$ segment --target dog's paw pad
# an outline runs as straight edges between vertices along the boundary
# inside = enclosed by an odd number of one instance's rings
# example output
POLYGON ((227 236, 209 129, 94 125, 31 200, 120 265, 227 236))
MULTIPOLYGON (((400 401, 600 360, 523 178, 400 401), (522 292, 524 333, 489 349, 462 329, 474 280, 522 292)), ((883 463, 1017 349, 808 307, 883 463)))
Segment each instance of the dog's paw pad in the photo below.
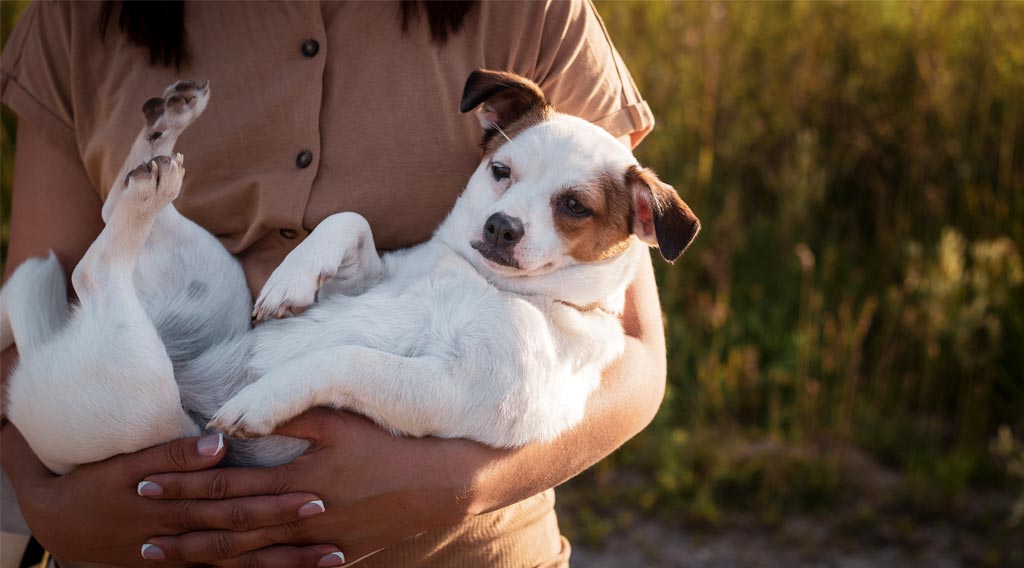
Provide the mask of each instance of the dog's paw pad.
POLYGON ((156 164, 152 161, 141 164, 132 170, 125 176, 124 185, 126 188, 130 186, 138 187, 145 185, 155 185, 156 177, 156 164))
POLYGON ((169 98, 173 96, 178 95, 188 98, 194 96, 196 93, 205 92, 209 89, 209 81, 200 82, 191 80, 179 80, 166 88, 164 92, 164 98, 169 98))
POLYGON ((146 101, 143 106, 143 111, 147 125, 151 126, 156 123, 157 120, 162 117, 166 109, 165 100, 162 98, 156 97, 146 101))
POLYGON ((167 156, 158 156, 130 171, 125 178, 125 191, 124 196, 128 202, 150 209, 158 209, 173 201, 179 194, 184 173, 183 162, 183 157, 178 154, 173 157, 167 156))
POLYGON ((193 122, 204 110, 210 98, 209 82, 179 81, 166 88, 162 97, 149 99, 143 106, 143 110, 146 120, 146 136, 149 141, 155 141, 161 138, 167 130, 175 130, 179 132, 193 122))
POLYGON ((177 82, 165 89, 164 98, 168 112, 181 115, 195 111, 201 112, 209 98, 209 81, 200 83, 187 80, 177 82))

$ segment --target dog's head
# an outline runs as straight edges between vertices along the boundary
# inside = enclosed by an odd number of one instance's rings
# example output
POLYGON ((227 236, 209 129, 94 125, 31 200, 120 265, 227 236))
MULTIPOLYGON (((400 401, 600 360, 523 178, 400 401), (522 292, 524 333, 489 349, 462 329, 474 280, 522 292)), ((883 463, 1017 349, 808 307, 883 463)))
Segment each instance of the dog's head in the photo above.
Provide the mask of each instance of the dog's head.
POLYGON ((660 181, 652 171, 641 167, 627 148, 606 131, 582 119, 556 112, 549 104, 540 88, 528 79, 511 73, 480 70, 473 72, 466 83, 461 104, 462 113, 475 110, 484 132, 484 158, 469 183, 460 204, 462 236, 479 257, 471 261, 501 277, 541 276, 575 266, 597 264, 619 257, 638 240, 657 248, 666 260, 673 263, 696 237, 701 223, 672 187, 660 181))

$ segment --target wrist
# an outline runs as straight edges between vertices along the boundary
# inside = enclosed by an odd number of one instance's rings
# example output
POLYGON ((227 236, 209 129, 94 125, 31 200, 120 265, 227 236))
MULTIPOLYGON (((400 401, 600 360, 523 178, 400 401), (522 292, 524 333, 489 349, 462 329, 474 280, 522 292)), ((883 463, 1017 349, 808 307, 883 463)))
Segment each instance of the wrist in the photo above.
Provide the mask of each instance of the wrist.
POLYGON ((466 440, 452 440, 448 448, 449 471, 458 472, 455 478, 459 482, 455 490, 456 498, 455 514, 459 516, 459 521, 463 521, 481 514, 499 509, 514 502, 508 500, 510 494, 514 489, 504 475, 507 460, 514 450, 495 449, 479 443, 466 440))

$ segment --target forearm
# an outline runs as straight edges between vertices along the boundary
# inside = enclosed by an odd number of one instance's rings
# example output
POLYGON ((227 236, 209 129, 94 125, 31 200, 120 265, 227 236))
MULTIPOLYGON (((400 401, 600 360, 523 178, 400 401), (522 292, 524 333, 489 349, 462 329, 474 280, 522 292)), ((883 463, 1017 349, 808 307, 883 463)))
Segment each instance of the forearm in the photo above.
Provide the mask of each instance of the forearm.
POLYGON ((491 454, 491 459, 481 471, 468 504, 471 514, 478 514, 506 506, 558 485, 580 473, 607 456, 648 425, 659 408, 664 392, 665 378, 664 355, 653 353, 650 347, 633 338, 627 338, 627 349, 614 367, 605 372, 603 387, 590 398, 587 417, 583 423, 551 443, 529 445, 513 451, 501 452, 481 447, 480 451, 491 454))

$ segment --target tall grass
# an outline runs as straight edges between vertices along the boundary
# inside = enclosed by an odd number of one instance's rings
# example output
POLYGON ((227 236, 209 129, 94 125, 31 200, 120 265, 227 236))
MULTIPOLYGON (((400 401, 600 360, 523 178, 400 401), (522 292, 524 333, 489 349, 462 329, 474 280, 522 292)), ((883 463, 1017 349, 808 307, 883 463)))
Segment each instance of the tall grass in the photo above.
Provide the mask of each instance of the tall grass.
MULTIPOLYGON (((658 270, 669 349, 669 391, 656 423, 605 465, 642 471, 652 507, 715 513, 722 496, 686 492, 709 467, 698 440, 739 439, 803 444, 823 442, 859 447, 944 494, 1000 482, 987 445, 999 425, 1024 428, 1024 277, 1020 251, 1024 224, 1024 4, 1007 3, 891 2, 868 3, 680 2, 598 3, 610 33, 659 121, 637 156, 677 187, 705 223, 697 243, 677 266, 658 270)), ((778 480, 777 492, 801 480, 798 476, 778 480)))
MULTIPOLYGON (((0 221, 0 268, 5 267, 9 229, 11 198, 11 189, 13 181, 13 166, 14 146, 16 131, 16 116, 4 106, 0 112, 0 221)), ((27 3, 25 0, 4 0, 0 5, 0 47, 5 45, 11 29, 27 3)))

